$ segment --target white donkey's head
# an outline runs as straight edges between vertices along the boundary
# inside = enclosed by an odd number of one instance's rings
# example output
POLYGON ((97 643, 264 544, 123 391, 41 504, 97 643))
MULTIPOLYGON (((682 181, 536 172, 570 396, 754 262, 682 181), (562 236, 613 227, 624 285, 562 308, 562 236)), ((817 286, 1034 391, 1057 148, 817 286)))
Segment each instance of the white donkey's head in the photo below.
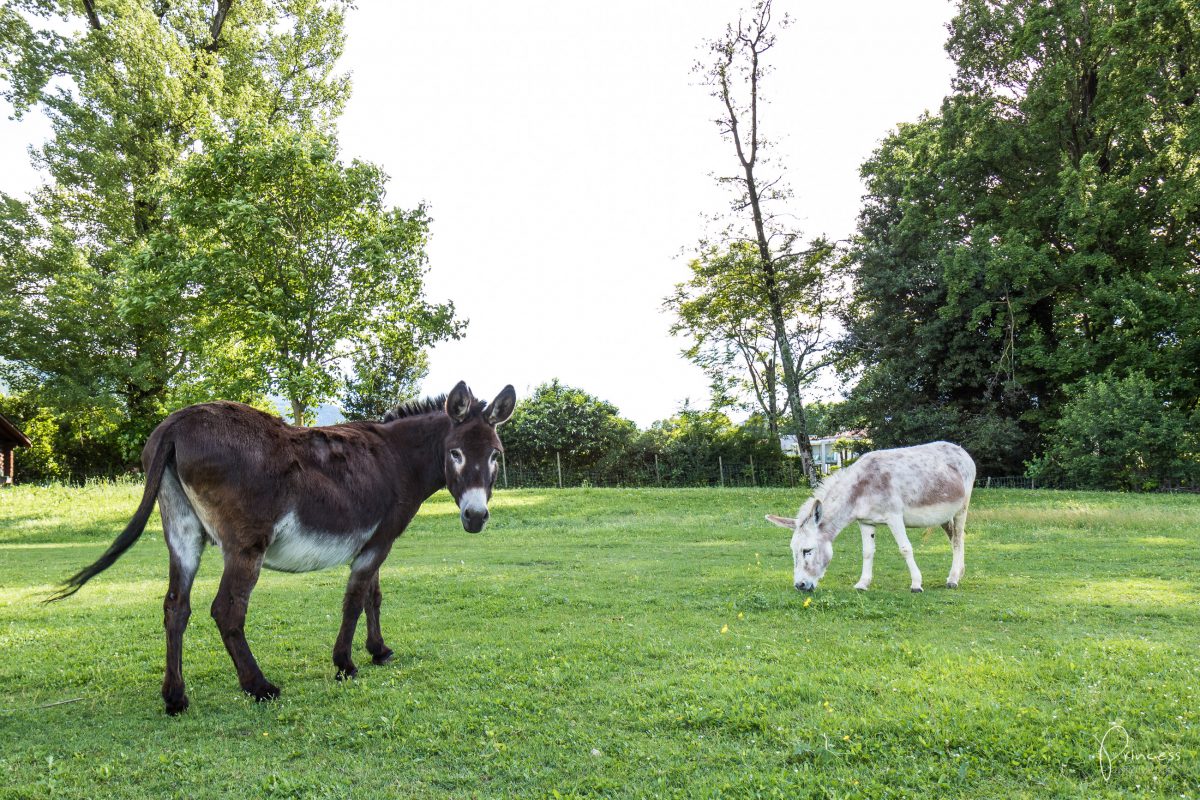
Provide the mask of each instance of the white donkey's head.
POLYGON ((767 520, 778 526, 792 530, 791 545, 794 563, 794 588, 803 591, 813 591, 824 574, 833 556, 832 540, 821 533, 820 526, 822 515, 821 501, 811 497, 800 509, 795 519, 766 515, 767 520))

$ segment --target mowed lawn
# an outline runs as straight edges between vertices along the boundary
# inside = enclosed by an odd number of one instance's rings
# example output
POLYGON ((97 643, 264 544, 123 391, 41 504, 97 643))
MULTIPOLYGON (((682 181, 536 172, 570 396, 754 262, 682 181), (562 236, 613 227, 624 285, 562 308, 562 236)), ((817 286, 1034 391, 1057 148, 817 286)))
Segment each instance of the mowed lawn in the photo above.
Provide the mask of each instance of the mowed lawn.
POLYGON ((344 568, 300 576, 265 572, 252 599, 247 634, 266 675, 284 689, 279 701, 257 705, 242 695, 208 610, 219 577, 220 553, 209 550, 197 584, 183 663, 192 707, 182 718, 166 718, 159 695, 164 650, 161 621, 167 559, 157 515, 134 549, 77 595, 52 607, 39 604, 57 581, 99 556, 134 511, 141 486, 101 485, 79 489, 19 487, 0 493, 0 798, 393 797, 1049 797, 1200 796, 1200 498, 1089 493, 978 491, 967 527, 967 574, 959 591, 943 589, 951 552, 942 530, 910 531, 927 590, 913 596, 904 564, 886 530, 880 529, 873 590, 855 592, 862 551, 856 526, 838 539, 830 572, 813 596, 793 591, 788 535, 762 520, 764 512, 793 513, 803 496, 787 490, 564 490, 499 492, 485 534, 464 533, 449 495, 436 495, 394 549, 382 572, 384 637, 398 655, 391 665, 374 667, 357 639, 358 680, 336 683, 330 653, 340 617, 344 568))

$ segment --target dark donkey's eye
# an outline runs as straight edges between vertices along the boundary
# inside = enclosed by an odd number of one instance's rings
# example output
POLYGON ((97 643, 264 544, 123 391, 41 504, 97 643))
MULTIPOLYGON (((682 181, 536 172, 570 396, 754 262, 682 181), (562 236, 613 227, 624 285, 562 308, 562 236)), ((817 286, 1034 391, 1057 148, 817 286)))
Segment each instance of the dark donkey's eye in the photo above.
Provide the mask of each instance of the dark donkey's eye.
POLYGON ((811 555, 813 551, 813 549, 803 549, 801 554, 805 557, 807 557, 811 555))
POLYGON ((465 458, 461 450, 457 449, 451 449, 450 454, 451 458, 456 465, 460 466, 465 462, 465 458))
POLYGON ((490 462, 494 464, 499 459, 500 455, 500 451, 494 448, 490 457, 490 462))

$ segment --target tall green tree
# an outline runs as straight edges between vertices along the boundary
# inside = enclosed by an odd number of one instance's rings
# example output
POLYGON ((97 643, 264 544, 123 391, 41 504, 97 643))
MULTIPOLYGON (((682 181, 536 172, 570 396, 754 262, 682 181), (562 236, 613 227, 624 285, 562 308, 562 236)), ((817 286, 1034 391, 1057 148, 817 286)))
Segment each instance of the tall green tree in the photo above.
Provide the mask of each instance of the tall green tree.
POLYGON ((249 120, 302 127, 327 125, 344 105, 348 81, 332 72, 343 45, 343 4, 305 0, 240 0, 153 2, 142 0, 15 0, 0 7, 0 76, 4 96, 21 115, 38 109, 49 118, 53 136, 32 155, 47 181, 28 201, 0 196, 0 314, 6 321, 6 335, 0 341, 0 359, 6 359, 5 377, 15 389, 34 389, 59 409, 115 404, 124 416, 121 437, 130 455, 169 405, 170 394, 201 371, 196 362, 206 355, 192 350, 197 310, 169 264, 173 255, 159 239, 170 228, 163 193, 171 172, 207 133, 236 127, 249 120))
MULTIPOLYGON (((790 332, 796 325, 792 298, 813 288, 804 284, 821 279, 820 267, 830 262, 821 255, 830 245, 819 241, 804 247, 800 233, 792 228, 784 205, 790 196, 782 170, 768 161, 768 143, 761 124, 764 82, 770 71, 767 55, 776 43, 775 28, 788 25, 788 19, 774 20, 771 0, 761 0, 718 38, 708 42, 708 60, 695 68, 722 109, 714 122, 736 156, 737 172, 717 179, 734 193, 729 224, 721 236, 721 243, 749 243, 758 257, 751 263, 756 274, 754 306, 762 310, 754 316, 767 320, 778 356, 778 368, 788 410, 787 429, 805 444, 809 440, 803 398, 809 352, 798 348, 790 332)), ((818 304, 802 310, 814 320, 799 323, 799 328, 823 328, 825 308, 818 304)), ((808 480, 815 485, 818 479, 808 447, 801 447, 801 462, 808 480)), ((711 252, 711 244, 701 243, 701 252, 711 252)), ((741 257, 730 260, 731 264, 743 264, 741 257)))
POLYGON ((986 473, 1019 473, 1030 448, 1029 430, 1018 422, 1031 404, 1015 377, 1009 346, 1010 318, 1007 303, 984 307, 979 315, 951 299, 946 273, 949 263, 978 252, 960 229, 962 215, 955 212, 945 193, 943 125, 939 118, 926 118, 916 123, 901 125, 862 168, 867 189, 853 252, 854 294, 841 347, 858 378, 846 412, 868 421, 874 443, 881 447, 903 446, 938 439, 951 439, 965 445, 986 473))
POLYGON ((328 135, 279 127, 266 129, 246 127, 224 142, 214 142, 185 162, 172 195, 171 215, 190 251, 182 263, 197 300, 209 314, 204 324, 207 339, 226 334, 249 344, 263 384, 289 401, 296 424, 308 422, 316 405, 334 397, 342 387, 345 364, 376 355, 420 354, 424 347, 442 339, 459 336, 463 325, 454 319, 453 304, 431 304, 423 297, 428 219, 424 209, 388 209, 384 202, 386 176, 378 166, 357 160, 345 165, 339 160, 336 140, 328 135))
POLYGON ((1119 377, 1139 369, 1171 400, 1188 407, 1200 396, 1200 293, 1196 278, 1200 255, 1200 102, 1198 7, 1173 0, 1056 2, 963 0, 952 24, 948 50, 958 66, 952 93, 937 116, 898 128, 862 169, 869 189, 856 244, 856 292, 847 351, 863 377, 851 398, 869 415, 879 443, 953 437, 987 451, 984 468, 1011 469, 1035 454, 1064 407, 1063 387, 1104 371, 1119 377))

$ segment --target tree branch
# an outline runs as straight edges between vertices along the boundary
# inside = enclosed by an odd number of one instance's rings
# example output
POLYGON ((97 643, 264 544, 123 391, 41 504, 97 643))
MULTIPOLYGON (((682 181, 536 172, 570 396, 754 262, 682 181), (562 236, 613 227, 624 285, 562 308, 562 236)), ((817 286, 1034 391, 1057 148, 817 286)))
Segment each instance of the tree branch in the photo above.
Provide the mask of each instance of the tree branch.
POLYGON ((95 10, 93 0, 84 0, 83 4, 89 21, 89 26, 93 29, 98 31, 101 30, 101 22, 95 10))
POLYGON ((219 46, 219 41, 220 37, 226 17, 232 5, 233 0, 219 0, 210 28, 211 38, 210 43, 204 48, 210 52, 216 52, 219 46))

